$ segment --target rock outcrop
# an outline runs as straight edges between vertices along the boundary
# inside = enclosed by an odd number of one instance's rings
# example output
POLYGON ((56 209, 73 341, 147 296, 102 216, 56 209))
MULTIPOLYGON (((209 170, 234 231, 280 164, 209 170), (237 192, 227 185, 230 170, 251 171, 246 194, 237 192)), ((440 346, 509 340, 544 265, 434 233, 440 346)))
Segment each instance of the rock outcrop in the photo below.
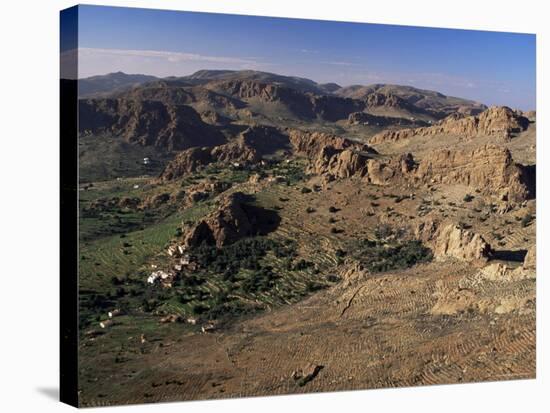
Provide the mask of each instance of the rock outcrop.
POLYGON ((292 113, 296 116, 305 119, 321 118, 330 121, 335 121, 347 118, 350 113, 363 110, 365 107, 365 103, 359 100, 329 95, 320 95, 316 94, 277 83, 271 83, 248 79, 248 80, 239 79, 237 80, 227 80, 209 83, 207 87, 239 99, 247 101, 254 100, 258 100, 269 103, 278 103, 283 105, 292 113))
POLYGON ((353 149, 353 150, 368 153, 376 153, 376 151, 368 145, 363 143, 357 142, 340 136, 319 132, 310 132, 299 130, 290 130, 289 135, 290 143, 292 146, 294 154, 304 156, 310 159, 316 159, 321 150, 325 147, 331 147, 336 150, 353 149))
POLYGON ((214 159, 211 153, 212 148, 204 147, 192 148, 178 153, 174 159, 167 164, 160 176, 160 179, 164 181, 168 181, 179 178, 187 174, 206 166, 214 161, 214 159))
POLYGON ((292 130, 289 135, 290 141, 295 154, 305 156, 311 161, 307 171, 314 174, 329 174, 336 177, 343 178, 347 178, 355 175, 362 176, 366 175, 367 171, 367 165, 370 155, 377 153, 371 147, 365 144, 347 139, 339 136, 316 132, 307 132, 296 130, 292 130))
POLYGON ((484 240, 482 236, 465 229, 459 227, 458 225, 450 224, 438 231, 433 247, 434 256, 441 259, 450 257, 465 261, 476 261, 481 262, 486 261, 490 258, 492 250, 490 245, 484 240))
POLYGON ((380 185, 407 184, 461 184, 477 190, 484 194, 495 196, 505 201, 518 202, 535 197, 535 167, 518 164, 513 161, 510 151, 505 148, 492 145, 487 145, 473 149, 443 149, 434 151, 418 162, 409 154, 382 159, 373 159, 368 161, 366 178, 369 182, 380 185))
POLYGON ((478 115, 465 117, 460 115, 454 114, 444 119, 433 126, 410 129, 405 129, 394 131, 385 131, 375 135, 369 140, 369 144, 378 144, 388 142, 394 142, 421 136, 452 135, 456 135, 467 138, 473 138, 477 136, 491 136, 505 140, 508 140, 515 133, 520 132, 528 128, 529 120, 511 109, 503 106, 504 107, 491 107, 478 115))
POLYGON ((523 268, 529 270, 535 270, 536 268, 536 247, 537 246, 533 245, 528 250, 523 263, 523 268))
POLYGON ((416 170, 417 166, 416 162, 411 154, 404 154, 404 155, 393 157, 386 159, 373 159, 368 162, 368 174, 366 178, 368 182, 378 185, 400 184, 407 183, 408 181, 413 179, 413 174, 416 170))
POLYGON ((169 150, 183 150, 191 147, 219 145, 225 143, 225 137, 217 129, 203 122, 198 113, 191 107, 184 105, 170 105, 159 101, 116 99, 88 99, 79 101, 79 132, 83 134, 92 133, 107 133, 123 137, 127 142, 139 144, 145 146, 156 146, 165 148, 169 150))
POLYGON ((280 222, 280 218, 276 211, 262 208, 252 204, 250 196, 240 192, 220 196, 218 208, 207 216, 191 226, 183 228, 184 237, 182 247, 184 249, 200 246, 201 244, 214 245, 219 248, 233 243, 245 237, 260 235, 265 235, 276 229, 280 222))
POLYGON ((248 128, 244 131, 234 140, 224 145, 212 149, 212 156, 219 162, 248 162, 253 163, 258 162, 265 156, 274 154, 279 151, 288 151, 290 148, 289 138, 274 127, 256 125, 248 128))
POLYGON ((259 162, 263 156, 275 153, 277 151, 287 151, 290 147, 288 137, 283 134, 275 128, 264 126, 252 126, 247 129, 236 138, 222 145, 212 147, 192 148, 178 154, 165 168, 160 176, 160 180, 167 181, 179 178, 189 173, 194 172, 214 162, 229 163, 241 163, 246 164, 259 162))
POLYGON ((414 179, 423 182, 450 184, 462 184, 478 190, 488 195, 496 195, 504 200, 519 201, 529 199, 535 196, 535 177, 534 168, 521 165, 514 162, 508 149, 492 145, 488 145, 472 149, 452 150, 446 149, 434 151, 418 163, 418 167, 414 172, 414 179))
POLYGON ((199 246, 203 243, 220 247, 230 244, 244 237, 252 235, 254 231, 253 221, 248 215, 244 207, 245 195, 237 192, 230 195, 221 201, 219 208, 214 212, 196 224, 187 232, 184 242, 186 246, 191 247, 199 246))
POLYGON ((375 92, 367 95, 364 99, 366 106, 367 110, 370 109, 383 107, 409 111, 412 112, 419 111, 421 108, 416 107, 410 103, 398 96, 390 93, 383 93, 375 92))
POLYGON ((369 156, 351 149, 345 149, 340 151, 330 146, 326 146, 321 149, 316 159, 312 161, 308 171, 317 174, 329 174, 335 177, 342 178, 348 178, 352 176, 362 176, 366 175, 368 171, 367 167, 369 156))
POLYGON ((479 263, 485 262, 492 256, 492 249, 482 236, 452 223, 443 224, 437 220, 431 218, 427 218, 416 226, 414 233, 415 238, 430 246, 436 258, 442 260, 449 258, 453 258, 465 261, 473 261, 479 263))

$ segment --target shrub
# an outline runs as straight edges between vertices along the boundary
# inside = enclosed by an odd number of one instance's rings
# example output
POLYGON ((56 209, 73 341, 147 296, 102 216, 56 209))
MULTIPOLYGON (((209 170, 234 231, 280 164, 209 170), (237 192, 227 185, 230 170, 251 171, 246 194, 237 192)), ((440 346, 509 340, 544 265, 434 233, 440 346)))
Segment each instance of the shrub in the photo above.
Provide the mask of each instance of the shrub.
POLYGON ((474 196, 470 194, 466 194, 463 199, 464 202, 471 202, 474 198, 474 196))
POLYGON ((379 240, 367 240, 360 241, 357 250, 353 251, 352 255, 357 259, 371 272, 381 272, 410 267, 418 263, 431 261, 433 255, 430 249, 423 246, 421 242, 416 240, 412 241, 407 241, 397 244, 391 246, 379 240))
POLYGON ((310 188, 304 187, 301 189, 301 193, 305 194, 306 193, 310 193, 313 191, 310 188))
POLYGON ((295 270, 299 271, 304 270, 313 266, 314 264, 311 262, 307 261, 303 259, 301 259, 295 264, 294 269, 295 270))
POLYGON ((521 219, 521 223, 522 227, 527 227, 534 219, 533 215, 529 214, 527 214, 521 219))
POLYGON ((328 282, 334 283, 340 281, 340 277, 338 275, 334 274, 328 274, 326 278, 328 282))
POLYGON ((193 306, 192 311, 194 315, 201 315, 208 311, 209 309, 210 308, 202 304, 198 304, 193 306))

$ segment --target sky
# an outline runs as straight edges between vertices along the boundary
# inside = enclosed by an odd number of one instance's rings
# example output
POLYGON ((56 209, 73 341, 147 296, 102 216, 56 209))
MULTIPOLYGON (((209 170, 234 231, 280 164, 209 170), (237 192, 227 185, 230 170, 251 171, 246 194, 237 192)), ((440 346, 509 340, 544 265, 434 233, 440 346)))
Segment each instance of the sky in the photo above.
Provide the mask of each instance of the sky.
MULTIPOLYGON (((535 109, 536 93, 536 35, 495 32, 293 19, 93 6, 78 6, 78 77, 86 77, 119 71, 163 76, 184 76, 202 69, 250 69, 308 78, 321 83, 335 82, 343 86, 355 84, 392 83, 439 91, 444 94, 472 99, 490 105, 504 105, 525 110, 535 109)), ((72 42, 62 40, 65 32, 61 30, 61 58, 75 52, 72 42)))

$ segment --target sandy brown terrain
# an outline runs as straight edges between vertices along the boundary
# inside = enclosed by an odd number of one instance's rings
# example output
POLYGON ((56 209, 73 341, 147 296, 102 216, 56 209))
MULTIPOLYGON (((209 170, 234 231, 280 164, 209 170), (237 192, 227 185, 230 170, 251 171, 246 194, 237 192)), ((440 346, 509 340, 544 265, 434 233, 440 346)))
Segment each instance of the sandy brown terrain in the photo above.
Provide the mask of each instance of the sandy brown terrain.
POLYGON ((81 138, 81 155, 87 177, 81 182, 80 343, 80 399, 82 406, 92 406, 327 391, 535 378, 536 366, 535 294, 536 288, 536 118, 505 107, 494 108, 425 91, 419 107, 407 100, 412 89, 403 86, 343 88, 338 95, 311 83, 259 72, 203 73, 184 80, 154 81, 146 87, 119 91, 110 97, 83 101, 89 113, 81 138), (93 155, 110 152, 112 146, 132 154, 130 159, 93 155))
MULTIPOLYGON (((127 325, 120 333, 126 340, 122 347, 103 347, 105 336, 83 341, 85 347, 99 358, 112 361, 120 354, 132 354, 129 361, 116 365, 105 363, 105 369, 95 370, 94 376, 110 378, 95 380, 86 387, 89 394, 109 394, 108 404, 99 397, 84 398, 86 405, 93 405, 292 393, 531 378, 535 375, 535 287, 534 270, 521 270, 523 262, 508 262, 510 275, 492 276, 483 273, 483 267, 452 259, 419 265, 410 269, 371 275, 352 262, 337 265, 331 258, 333 250, 350 239, 371 234, 378 221, 413 227, 424 219, 412 213, 421 203, 421 196, 395 204, 393 198, 383 197, 384 188, 359 186, 357 181, 343 180, 332 185, 330 190, 307 194, 281 187, 260 192, 262 202, 268 203, 286 196, 294 198, 281 210, 282 224, 278 231, 286 236, 297 237, 305 255, 318 257, 326 272, 336 271, 343 279, 337 285, 296 304, 268 310, 265 314, 242 321, 229 328, 204 334, 181 325, 149 327, 141 343, 142 327, 127 325), (366 216, 372 193, 380 193, 379 208, 395 207, 392 215, 366 216), (310 364, 323 367, 313 379, 302 386, 292 376, 293 372, 311 368, 310 364), (345 234, 330 234, 326 224, 331 204, 339 207, 337 226, 345 229, 345 234), (314 205, 318 212, 306 219, 305 205, 314 205), (113 392, 111 383, 118 383, 113 392)), ((491 231, 511 218, 514 223, 506 237, 507 248, 514 249, 534 243, 534 227, 523 228, 513 216, 520 211, 513 211, 474 225, 474 229, 492 241, 491 231)), ((447 202, 460 202, 467 189, 442 186, 424 195, 436 200, 445 197, 447 202)), ((447 209, 451 221, 460 221, 475 213, 472 205, 447 209)), ((251 191, 259 188, 248 185, 251 191)))

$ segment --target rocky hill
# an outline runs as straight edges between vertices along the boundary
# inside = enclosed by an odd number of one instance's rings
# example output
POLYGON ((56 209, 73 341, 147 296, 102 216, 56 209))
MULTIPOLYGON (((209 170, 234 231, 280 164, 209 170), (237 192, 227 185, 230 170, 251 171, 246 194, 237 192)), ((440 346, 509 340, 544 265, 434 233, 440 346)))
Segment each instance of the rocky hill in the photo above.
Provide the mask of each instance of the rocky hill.
POLYGON ((486 109, 485 105, 471 100, 447 96, 438 92, 427 90, 419 89, 409 86, 384 84, 364 85, 354 85, 341 88, 335 91, 336 95, 358 99, 366 99, 369 95, 376 94, 389 94, 398 97, 419 108, 449 114, 457 111, 466 114, 476 114, 486 109))
POLYGON ((235 192, 226 196, 222 196, 218 208, 208 216, 194 224, 189 228, 184 228, 184 237, 183 244, 185 248, 196 247, 205 244, 220 247, 231 244, 243 238, 271 231, 278 223, 278 218, 275 212, 256 207, 250 204, 250 197, 240 192, 235 192))
POLYGON ((459 112, 449 116, 434 126, 385 131, 373 136, 370 140, 370 144, 377 144, 387 142, 394 142, 421 136, 452 135, 457 135, 466 138, 473 138, 477 136, 492 136, 498 139, 506 140, 511 138, 515 134, 527 129, 529 123, 528 119, 509 108, 503 107, 492 107, 484 111, 478 115, 468 116, 462 116, 459 112))
POLYGON ((103 75, 94 76, 81 79, 78 80, 79 96, 80 98, 91 97, 98 97, 120 90, 152 81, 158 79, 154 76, 138 74, 128 74, 120 72, 103 75))
POLYGON ((243 102, 202 87, 182 80, 176 80, 164 79, 145 83, 135 87, 114 93, 112 97, 136 100, 153 100, 162 102, 173 105, 190 105, 200 103, 206 104, 215 108, 222 108, 239 109, 245 106, 243 102))
POLYGON ((508 149, 492 145, 488 145, 474 149, 438 150, 416 163, 410 154, 405 157, 399 157, 388 162, 373 160, 369 172, 369 178, 379 183, 388 184, 400 179, 409 180, 413 182, 426 184, 435 183, 450 185, 460 184, 468 186, 485 194, 495 196, 503 200, 520 201, 533 198, 535 194, 534 168, 518 164, 514 162, 508 149))
MULTIPOLYGON (((143 100, 158 100, 171 105, 185 104, 193 106, 201 115, 204 111, 224 113, 229 110, 235 118, 237 110, 252 107, 264 116, 273 117, 283 107, 296 119, 311 121, 318 119, 324 121, 335 122, 348 119, 353 113, 360 113, 419 121, 435 121, 455 112, 468 113, 478 112, 484 106, 474 102, 444 96, 435 92, 421 90, 403 86, 389 86, 385 85, 341 87, 335 83, 319 84, 311 80, 303 78, 256 71, 203 70, 188 76, 159 79, 155 77, 120 73, 92 77, 79 80, 81 97, 104 97, 143 100)), ((405 125, 392 119, 386 119, 379 126, 388 124, 405 125)))
POLYGON ((137 143, 144 146, 152 145, 165 148, 169 150, 180 150, 196 146, 205 146, 218 145, 225 142, 225 137, 215 128, 205 123, 194 109, 185 105, 170 105, 159 101, 149 100, 107 99, 86 99, 79 101, 79 133, 84 134, 108 133, 121 137, 129 143, 137 143))

